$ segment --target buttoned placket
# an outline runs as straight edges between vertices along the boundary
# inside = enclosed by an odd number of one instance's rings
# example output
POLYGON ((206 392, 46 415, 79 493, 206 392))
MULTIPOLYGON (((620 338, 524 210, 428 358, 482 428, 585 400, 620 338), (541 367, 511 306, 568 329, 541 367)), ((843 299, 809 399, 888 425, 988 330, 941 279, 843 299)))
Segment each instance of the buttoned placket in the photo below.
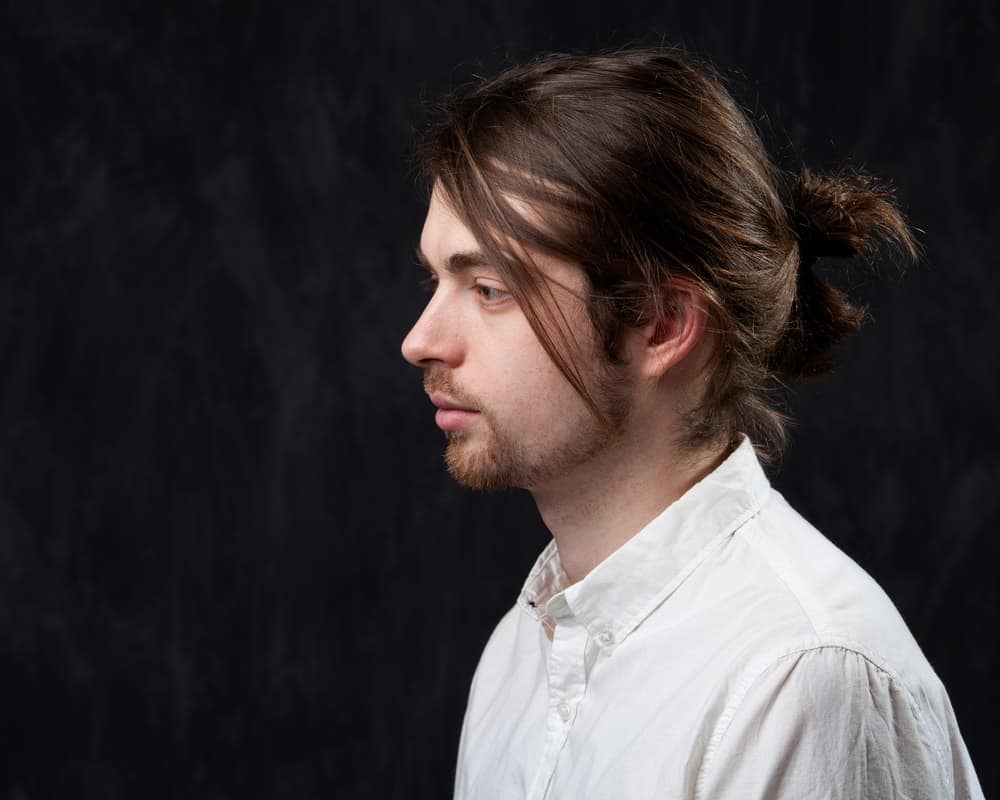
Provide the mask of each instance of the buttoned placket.
POLYGON ((556 621, 547 664, 548 690, 548 702, 546 718, 546 735, 542 758, 528 792, 528 800, 543 800, 548 797, 559 756, 567 740, 586 690, 587 676, 585 657, 589 636, 588 631, 581 621, 575 618, 566 603, 561 594, 553 598, 548 605, 548 614, 556 621))

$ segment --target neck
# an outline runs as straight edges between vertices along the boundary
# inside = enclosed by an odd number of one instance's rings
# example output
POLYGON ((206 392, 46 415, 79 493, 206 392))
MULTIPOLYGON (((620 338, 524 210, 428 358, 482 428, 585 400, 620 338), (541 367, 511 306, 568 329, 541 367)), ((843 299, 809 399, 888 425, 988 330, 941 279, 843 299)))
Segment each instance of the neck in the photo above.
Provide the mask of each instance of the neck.
POLYGON ((646 435, 618 440, 599 455, 565 476, 542 487, 533 488, 532 492, 541 516, 556 542, 561 563, 571 583, 579 581, 723 461, 732 448, 716 446, 695 456, 682 456, 679 449, 663 443, 672 439, 646 435))

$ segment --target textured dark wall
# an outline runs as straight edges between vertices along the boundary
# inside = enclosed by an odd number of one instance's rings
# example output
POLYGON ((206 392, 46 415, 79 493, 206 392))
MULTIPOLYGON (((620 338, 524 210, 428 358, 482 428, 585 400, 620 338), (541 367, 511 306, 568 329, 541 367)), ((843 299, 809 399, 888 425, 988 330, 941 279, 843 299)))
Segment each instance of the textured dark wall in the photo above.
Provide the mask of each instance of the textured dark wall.
POLYGON ((784 162, 829 166, 844 158, 893 179, 912 221, 925 231, 926 262, 904 277, 857 281, 856 296, 871 303, 875 323, 844 348, 840 375, 798 391, 793 405, 801 422, 776 484, 799 509, 876 577, 899 606, 947 686, 988 796, 1000 790, 994 717, 998 705, 997 567, 1000 469, 997 204, 1000 13, 988 0, 574 4, 557 11, 524 1, 438 4, 230 2, 155 4, 10 1, 0 11, 0 597, 0 797, 439 798, 449 793, 461 715, 475 659, 547 538, 527 495, 476 496, 452 486, 440 463, 441 441, 415 371, 400 360, 398 344, 424 302, 412 256, 425 210, 404 162, 407 145, 424 119, 421 104, 457 83, 542 50, 683 40, 727 70, 784 162))

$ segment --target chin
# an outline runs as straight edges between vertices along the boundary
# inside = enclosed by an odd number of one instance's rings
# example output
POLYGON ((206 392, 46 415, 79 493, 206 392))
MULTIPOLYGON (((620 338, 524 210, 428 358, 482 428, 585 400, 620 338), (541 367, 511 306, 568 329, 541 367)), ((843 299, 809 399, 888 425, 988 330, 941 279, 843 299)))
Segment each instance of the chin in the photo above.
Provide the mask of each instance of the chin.
POLYGON ((470 442, 466 436, 450 437, 445 456, 447 468, 454 480, 466 488, 483 491, 499 491, 524 487, 526 485, 524 465, 506 448, 470 442))

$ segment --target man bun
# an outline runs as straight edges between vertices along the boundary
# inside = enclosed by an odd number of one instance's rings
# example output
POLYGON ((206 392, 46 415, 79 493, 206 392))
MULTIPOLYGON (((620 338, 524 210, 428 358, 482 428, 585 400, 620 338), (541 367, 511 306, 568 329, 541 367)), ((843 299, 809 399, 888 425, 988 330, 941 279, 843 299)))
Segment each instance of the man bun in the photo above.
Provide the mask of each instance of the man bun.
POLYGON ((896 205, 892 190, 869 175, 853 172, 818 174, 805 169, 790 179, 788 211, 789 223, 796 240, 799 264, 795 297, 786 327, 771 356, 769 366, 773 374, 781 380, 791 380, 828 374, 834 368, 833 347, 859 328, 868 313, 866 309, 852 304, 844 294, 815 272, 814 265, 818 259, 829 258, 849 262, 873 257, 881 248, 890 247, 915 260, 919 250, 910 229, 896 205))

